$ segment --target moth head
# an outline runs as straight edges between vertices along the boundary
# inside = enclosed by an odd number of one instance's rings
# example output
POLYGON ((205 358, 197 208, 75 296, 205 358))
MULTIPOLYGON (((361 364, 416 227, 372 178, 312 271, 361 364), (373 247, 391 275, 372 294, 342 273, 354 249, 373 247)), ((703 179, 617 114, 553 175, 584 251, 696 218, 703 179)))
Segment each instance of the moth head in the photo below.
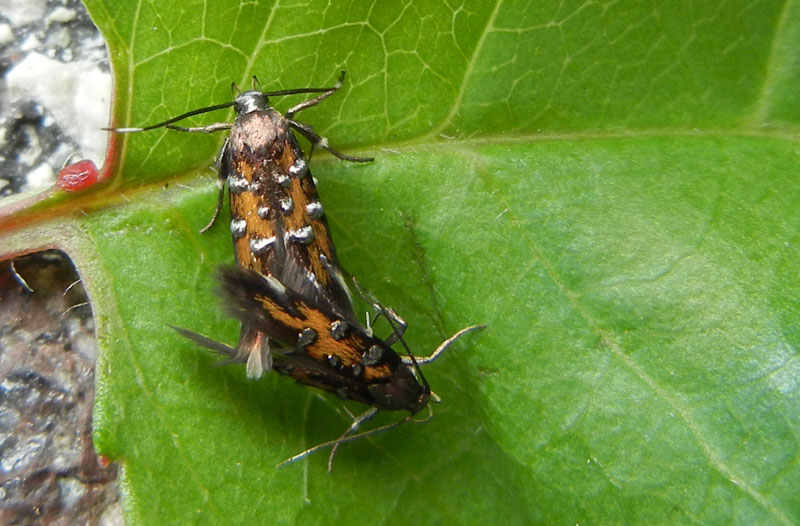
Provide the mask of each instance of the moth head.
POLYGON ((402 364, 386 383, 373 384, 367 387, 373 399, 374 406, 384 410, 406 410, 413 414, 417 413, 427 405, 431 397, 431 392, 426 382, 421 384, 409 366, 402 364))
POLYGON ((267 96, 260 91, 250 90, 236 95, 234 102, 234 109, 238 115, 243 115, 258 111, 266 110, 269 106, 269 101, 267 96))

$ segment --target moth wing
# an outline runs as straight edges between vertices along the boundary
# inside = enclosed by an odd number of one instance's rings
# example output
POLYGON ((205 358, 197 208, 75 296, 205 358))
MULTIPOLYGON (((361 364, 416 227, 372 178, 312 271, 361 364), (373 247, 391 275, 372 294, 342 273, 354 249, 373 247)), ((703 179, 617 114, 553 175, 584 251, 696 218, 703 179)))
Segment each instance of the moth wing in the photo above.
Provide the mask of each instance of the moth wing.
POLYGON ((356 327, 346 340, 336 341, 330 336, 330 328, 337 319, 324 304, 313 303, 313 299, 301 296, 297 291, 287 287, 273 276, 264 276, 252 270, 236 266, 220 268, 219 277, 228 313, 241 321, 243 326, 266 333, 283 351, 275 355, 273 366, 276 371, 291 376, 301 383, 339 394, 343 397, 366 403, 372 403, 367 383, 361 366, 362 350, 368 348, 367 336, 356 327), (315 327, 313 343, 303 342, 304 329, 315 327), (326 342, 328 353, 311 352, 326 342), (329 360, 330 356, 336 356, 335 360, 329 360))
POLYGON ((247 363, 247 377, 251 379, 258 379, 271 369, 273 360, 269 345, 269 338, 264 334, 257 331, 242 327, 239 342, 235 348, 221 342, 214 340, 203 335, 177 326, 167 325, 186 338, 201 346, 209 349, 228 358, 217 363, 214 365, 225 365, 243 363, 247 363))
POLYGON ((327 220, 314 180, 295 137, 290 133, 286 140, 281 161, 282 165, 292 176, 290 184, 286 189, 287 197, 293 204, 292 210, 284 218, 286 246, 286 263, 282 273, 276 275, 286 286, 295 290, 302 296, 309 296, 313 294, 312 289, 319 291, 331 305, 338 316, 355 319, 351 294, 340 267, 327 220), (307 237, 296 235, 303 232, 307 237))
POLYGON ((261 378, 264 374, 272 369, 273 359, 270 347, 270 340, 268 335, 261 331, 256 330, 243 324, 240 331, 240 335, 236 350, 239 357, 246 358, 246 375, 248 379, 255 380, 261 378))
POLYGON ((272 114, 249 115, 234 129, 229 146, 221 164, 221 169, 226 170, 231 201, 232 230, 237 263, 242 267, 251 268, 264 275, 273 275, 287 287, 297 291, 299 295, 325 304, 339 316, 357 324, 349 289, 340 268, 323 207, 303 153, 291 131, 283 128, 281 120, 285 118, 276 112, 272 114), (244 136, 257 131, 261 126, 276 130, 277 137, 255 149, 244 146, 244 136))
POLYGON ((223 299, 225 308, 229 315, 241 321, 244 326, 242 336, 250 331, 261 332, 280 343, 282 347, 290 346, 297 338, 297 326, 300 313, 292 303, 293 290, 288 289, 274 276, 261 274, 255 270, 236 266, 224 266, 219 269, 218 276, 221 286, 218 292, 223 299))

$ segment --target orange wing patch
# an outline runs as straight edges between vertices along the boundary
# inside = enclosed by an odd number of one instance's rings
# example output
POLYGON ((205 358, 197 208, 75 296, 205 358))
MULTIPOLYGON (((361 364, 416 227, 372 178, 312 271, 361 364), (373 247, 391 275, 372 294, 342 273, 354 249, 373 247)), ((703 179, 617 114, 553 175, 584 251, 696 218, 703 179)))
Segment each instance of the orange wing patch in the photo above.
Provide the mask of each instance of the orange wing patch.
POLYGON ((313 341, 305 346, 306 353, 313 359, 319 363, 324 364, 328 363, 330 357, 336 357, 343 368, 361 367, 363 371, 363 378, 369 382, 391 377, 393 370, 388 365, 364 366, 362 362, 362 352, 378 341, 371 343, 362 333, 354 331, 342 338, 338 339, 334 338, 331 332, 332 319, 324 313, 302 302, 295 305, 300 316, 296 316, 269 297, 258 294, 257 299, 271 318, 285 326, 294 330, 298 335, 298 340, 305 329, 312 329, 316 335, 313 341))

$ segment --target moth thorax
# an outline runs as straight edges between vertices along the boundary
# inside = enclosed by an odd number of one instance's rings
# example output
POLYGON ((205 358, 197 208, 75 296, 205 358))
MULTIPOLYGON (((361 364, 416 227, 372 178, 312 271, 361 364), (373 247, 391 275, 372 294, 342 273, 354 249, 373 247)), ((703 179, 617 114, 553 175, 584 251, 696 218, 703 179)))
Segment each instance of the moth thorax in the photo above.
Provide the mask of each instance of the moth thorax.
POLYGON ((268 98, 261 92, 257 91, 247 91, 236 97, 234 104, 234 108, 238 115, 243 115, 248 114, 253 112, 266 110, 269 106, 268 98))

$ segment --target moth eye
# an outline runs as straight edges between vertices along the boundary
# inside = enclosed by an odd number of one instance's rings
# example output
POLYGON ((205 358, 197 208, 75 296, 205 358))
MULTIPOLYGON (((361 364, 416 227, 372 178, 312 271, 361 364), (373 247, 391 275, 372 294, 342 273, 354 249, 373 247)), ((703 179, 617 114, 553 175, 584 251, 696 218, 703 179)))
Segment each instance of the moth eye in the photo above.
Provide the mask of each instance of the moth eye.
POLYGON ((361 366, 357 364, 354 364, 351 369, 352 369, 352 373, 354 377, 358 377, 362 375, 363 370, 361 366))

